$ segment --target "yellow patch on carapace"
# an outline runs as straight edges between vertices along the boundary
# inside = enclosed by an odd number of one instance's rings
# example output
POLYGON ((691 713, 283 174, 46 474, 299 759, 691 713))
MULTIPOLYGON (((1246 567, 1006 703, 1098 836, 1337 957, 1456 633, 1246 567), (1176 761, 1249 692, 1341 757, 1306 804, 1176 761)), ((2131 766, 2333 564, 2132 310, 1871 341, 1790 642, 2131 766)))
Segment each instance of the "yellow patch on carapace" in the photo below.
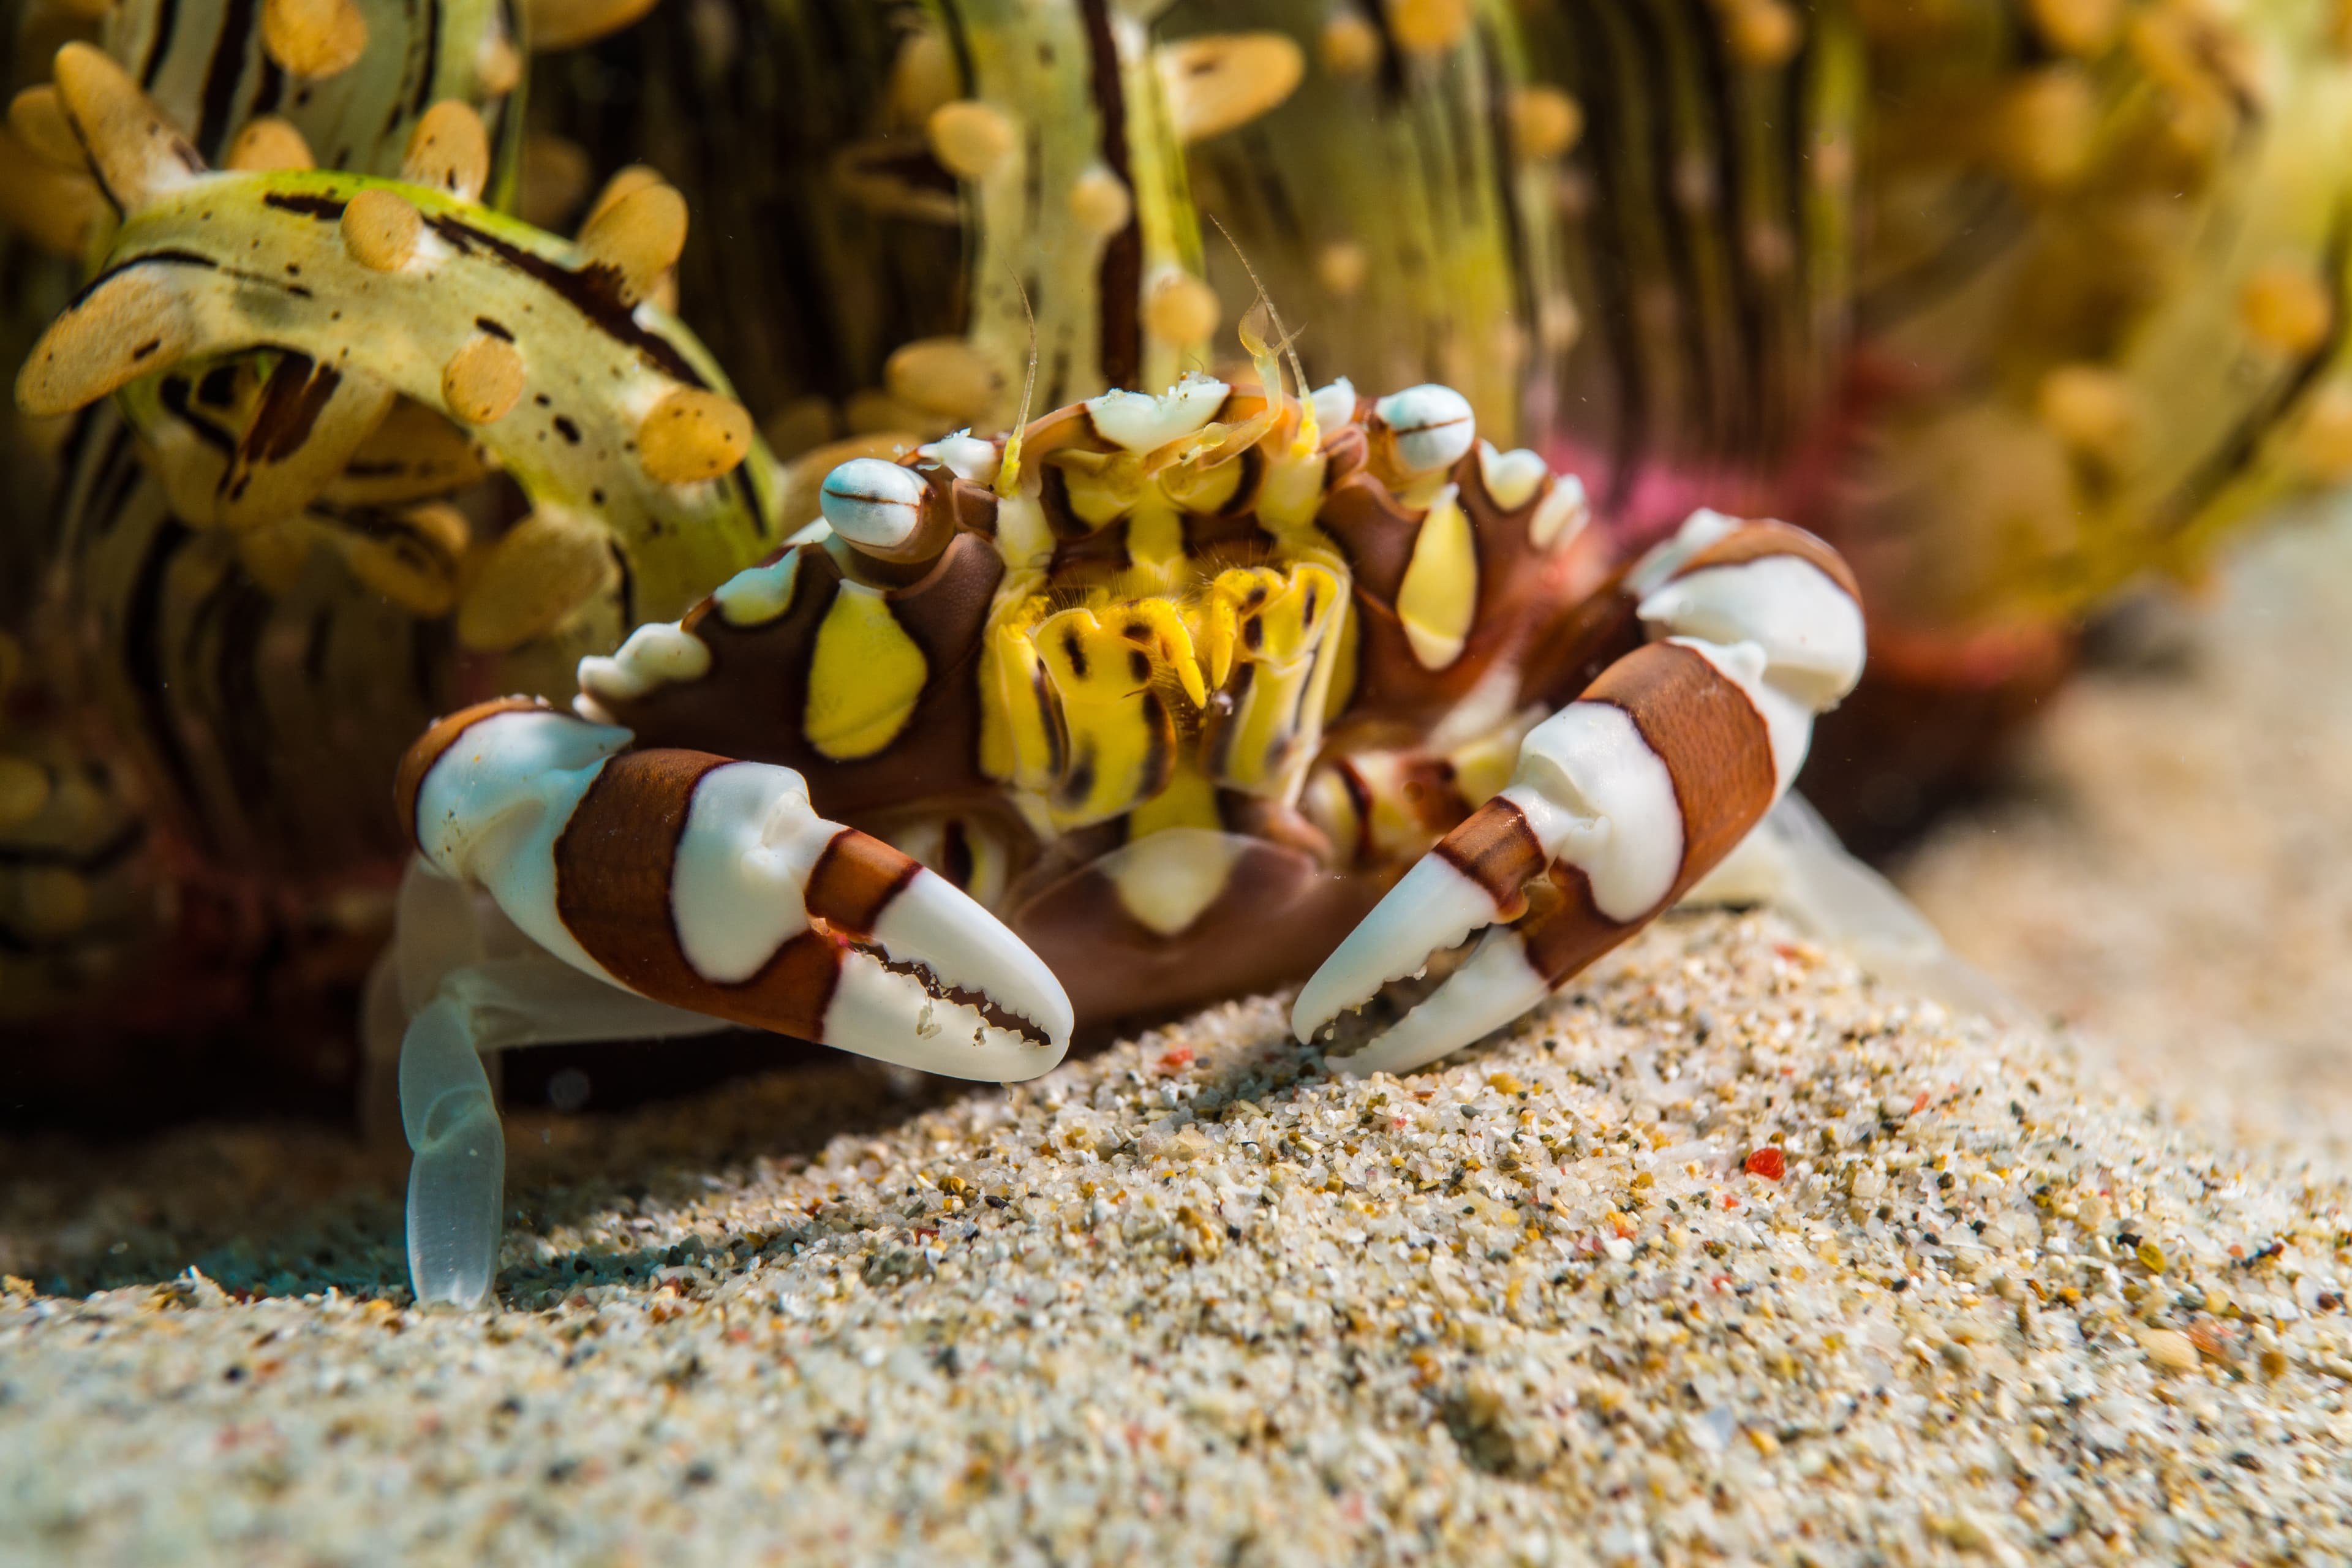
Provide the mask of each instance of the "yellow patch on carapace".
POLYGON ((1213 514, 1223 510, 1234 498, 1244 478, 1244 467, 1238 459, 1220 462, 1179 464, 1159 475, 1159 489, 1171 505, 1181 510, 1198 514, 1213 514))
POLYGON ((1134 812, 1144 824, 1189 769, 1213 785, 1278 796, 1288 794, 1318 746, 1336 665, 1337 630, 1349 619, 1345 569, 1335 557, 1225 569, 1204 582, 1198 565, 1181 557, 1166 572, 1143 566, 1083 592, 1075 606, 1037 575, 1005 595, 982 652, 982 768, 1036 797, 1046 821, 1065 828, 1134 812))
POLYGON ((1395 602, 1398 616, 1415 658, 1427 669, 1443 669, 1461 656, 1475 613, 1479 587, 1476 549, 1470 520, 1459 502, 1455 488, 1449 485, 1433 500, 1419 532, 1395 602))
POLYGON ((1324 690, 1331 676, 1330 633, 1345 606, 1340 579, 1325 566, 1304 563, 1284 568, 1231 569, 1218 575, 1207 596, 1201 642, 1213 686, 1233 689, 1232 707, 1223 727, 1219 777, 1235 788, 1260 792, 1289 773, 1311 751, 1322 720, 1324 690), (1232 673, 1236 663, 1251 665, 1248 680, 1234 686, 1232 673))
POLYGON ((1295 455, 1276 449, 1261 481, 1255 509, 1260 524, 1280 537, 1297 534, 1311 528, 1323 502, 1329 459, 1318 451, 1295 455))
POLYGON ((837 761, 874 755, 896 739, 908 721, 929 673, 923 653, 898 621, 879 590, 845 581, 819 627, 810 666, 803 733, 815 750, 837 761))
POLYGON ((1454 771, 1455 786, 1466 804, 1474 808, 1482 805, 1508 784, 1517 764, 1520 743, 1527 727, 1522 721, 1480 736, 1448 753, 1447 760, 1454 771))
POLYGON ((1170 648, 1162 640, 1165 618, 1143 612, 1136 604, 1068 609, 1043 619, 1028 637, 1045 678, 1037 699, 1053 703, 1063 743, 1058 772, 1047 792, 1055 814, 1067 825, 1106 820, 1165 788, 1176 761, 1176 725, 1169 700, 1170 648))

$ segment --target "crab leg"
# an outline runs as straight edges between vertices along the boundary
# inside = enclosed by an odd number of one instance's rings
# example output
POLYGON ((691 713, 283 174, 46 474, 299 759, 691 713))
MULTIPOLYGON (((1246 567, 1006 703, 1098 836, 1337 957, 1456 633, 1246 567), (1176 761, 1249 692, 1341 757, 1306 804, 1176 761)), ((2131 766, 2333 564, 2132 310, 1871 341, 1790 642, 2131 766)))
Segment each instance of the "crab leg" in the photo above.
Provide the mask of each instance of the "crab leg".
POLYGON ((446 719, 414 747, 401 773, 401 802, 421 853, 443 872, 485 888, 523 934, 578 970, 660 1003, 948 1076, 1000 1082, 1035 1077, 1059 1062, 1073 1024, 1062 986, 1027 947, 952 884, 877 838, 816 816, 793 770, 677 749, 627 750, 630 732, 509 699, 446 719))
POLYGON ((1857 592, 1843 561, 1810 535, 1779 523, 1746 524, 1702 511, 1632 574, 1643 620, 1656 641, 1617 661, 1578 700, 1528 733, 1512 782, 1420 860, 1308 981, 1293 1009, 1294 1029, 1303 1043, 1391 983, 1421 973, 1436 956, 1486 931, 1467 960, 1392 1028, 1336 1064, 1356 1073, 1416 1068, 1521 1016, 1572 974, 1653 920, 1736 846, 1788 788, 1803 761, 1815 715, 1836 704, 1860 676, 1864 642, 1857 592))
POLYGON ((372 1069, 391 1068, 400 1125, 412 1149, 404 1228, 411 1277, 418 1300, 471 1307, 486 1295, 494 1279, 503 1193, 504 1147, 495 1090, 481 1058, 506 1049, 577 1040, 677 1037, 724 1028, 728 1023, 623 992, 554 958, 515 931, 474 889, 444 875, 420 857, 413 860, 400 891, 397 936, 371 979, 362 1030, 372 1069))
POLYGON ((727 1023, 620 992, 541 952, 528 952, 459 968, 445 976, 435 996, 406 1023, 397 1065, 402 1126, 413 1152, 406 1204, 406 1244, 413 1287, 419 1300, 470 1307, 481 1301, 494 1281, 502 1205, 505 1147, 496 1098, 482 1059, 485 1054, 528 1046, 597 1039, 673 1037, 723 1028, 727 1023))

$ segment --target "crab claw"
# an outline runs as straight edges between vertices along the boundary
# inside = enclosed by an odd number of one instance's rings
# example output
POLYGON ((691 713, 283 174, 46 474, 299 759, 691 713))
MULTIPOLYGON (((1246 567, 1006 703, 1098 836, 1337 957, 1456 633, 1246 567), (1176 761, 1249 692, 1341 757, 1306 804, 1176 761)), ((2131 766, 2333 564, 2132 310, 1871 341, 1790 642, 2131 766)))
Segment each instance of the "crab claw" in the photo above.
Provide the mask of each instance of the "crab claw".
MULTIPOLYGON (((1530 917, 1530 892, 1559 860, 1578 869, 1597 919, 1627 931, 1665 900, 1683 868, 1684 827, 1673 774, 1626 709, 1604 700, 1573 703, 1527 736, 1513 784, 1448 834, 1399 882, 1307 984, 1294 1009, 1293 1026, 1303 1042, 1390 983, 1420 973, 1434 958, 1498 921, 1517 924, 1530 917)), ((1542 997, 1549 984, 1526 960, 1520 935, 1508 927, 1488 934, 1465 963, 1369 1051, 1346 1059, 1349 1070, 1392 1070, 1407 1056, 1417 1066, 1509 1021, 1542 997)), ((1665 661, 1676 674, 1689 655, 1646 648, 1624 663, 1665 661)))
POLYGON ((1508 926, 1487 931, 1464 964, 1400 1021, 1356 1052, 1336 1058, 1332 1064, 1351 1076, 1363 1077, 1378 1071, 1410 1072, 1494 1031, 1527 1013, 1549 994, 1552 984, 1535 965, 1518 931, 1508 926))
POLYGON ((1334 1061, 1349 1072, 1409 1071, 1518 1017, 1564 979, 1651 920, 1760 818, 1778 794, 1769 731, 1744 689, 1703 653, 1683 645, 1656 644, 1620 659, 1586 695, 1528 733, 1513 783, 1445 837, 1351 933, 1301 992, 1292 1021, 1302 1042, 1391 982, 1417 973, 1479 929, 1493 926, 1462 964, 1397 1024, 1363 1049, 1334 1061))
POLYGON ((1452 831, 1401 880, 1309 980, 1294 1005, 1293 1027, 1303 1044, 1393 982, 1419 974, 1476 931, 1492 927, 1464 961, 1398 1023, 1361 1049, 1331 1059, 1346 1072, 1410 1071, 1518 1017, 1570 976, 1653 920, 1736 846, 1788 788, 1805 754, 1814 714, 1834 705, 1858 679, 1864 651, 1858 600, 1843 563, 1812 537, 1774 523, 1741 526, 1704 512, 1637 573, 1641 618, 1664 638, 1620 658, 1578 700, 1527 734, 1512 784, 1452 831))
POLYGON ((1419 974, 1436 957, 1506 915, 1520 884, 1539 867, 1532 867, 1499 888, 1490 888, 1455 843, 1470 829, 1491 830, 1509 807, 1500 799, 1487 804, 1415 864, 1329 956, 1300 990, 1292 1012, 1293 1032, 1305 1044, 1344 1013, 1370 1002, 1386 984, 1419 974))
POLYGON ((402 805, 421 852, 440 869, 486 889, 523 932, 575 968, 668 1005, 956 1078, 1010 1082, 1049 1071, 1066 1052, 1075 1019, 1065 990, 1030 948, 959 889, 884 842, 815 815, 801 775, 791 769, 675 749, 628 750, 630 732, 510 699, 446 719, 414 748, 402 773, 402 805))
POLYGON ((1049 1070, 1066 1053, 1074 1024, 1073 1008, 1061 984, 1029 947, 959 888, 891 847, 856 830, 820 822, 816 827, 832 833, 813 870, 806 895, 809 915, 831 927, 838 968, 814 1039, 860 1054, 957 1078, 1011 1082, 1049 1070))

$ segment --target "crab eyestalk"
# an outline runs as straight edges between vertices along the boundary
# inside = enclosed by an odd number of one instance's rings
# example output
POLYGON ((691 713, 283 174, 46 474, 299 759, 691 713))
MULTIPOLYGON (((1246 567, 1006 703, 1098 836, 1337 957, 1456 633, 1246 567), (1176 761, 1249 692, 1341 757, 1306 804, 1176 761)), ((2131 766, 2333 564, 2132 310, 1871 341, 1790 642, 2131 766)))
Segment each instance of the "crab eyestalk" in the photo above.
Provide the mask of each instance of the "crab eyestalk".
POLYGON ((502 217, 467 198, 483 176, 484 146, 461 111, 426 119, 412 148, 411 168, 432 186, 327 171, 212 174, 113 64, 91 50, 68 49, 58 60, 63 104, 124 217, 91 283, 36 345, 17 380, 18 405, 35 414, 68 412, 189 358, 267 347, 307 357, 331 395, 344 385, 394 391, 467 427, 530 498, 533 514, 490 550, 459 611, 459 637, 476 647, 507 648, 555 628, 593 599, 626 589, 624 620, 675 614, 772 542, 773 465, 709 357, 688 331, 642 297, 677 258, 684 216, 674 191, 649 185, 616 203, 574 244, 502 217))

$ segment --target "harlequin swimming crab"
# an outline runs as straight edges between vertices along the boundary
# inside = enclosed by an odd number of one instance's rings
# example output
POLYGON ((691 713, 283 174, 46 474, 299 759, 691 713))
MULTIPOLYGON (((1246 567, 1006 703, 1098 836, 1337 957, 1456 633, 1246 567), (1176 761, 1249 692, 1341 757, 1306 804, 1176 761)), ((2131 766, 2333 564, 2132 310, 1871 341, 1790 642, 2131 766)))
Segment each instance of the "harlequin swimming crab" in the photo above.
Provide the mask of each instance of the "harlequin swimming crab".
MULTIPOLYGON (((503 1145, 481 1054, 537 1042, 760 1026, 951 1077, 1024 1079, 1057 1063, 1076 1025, 1308 978, 1293 1018, 1306 1041, 1414 976, 1436 981, 1394 1021, 1328 1043, 1342 1070, 1411 1069, 1503 1025, 1685 892, 1757 824, 1801 764, 1813 717, 1852 688, 1864 655, 1858 590, 1835 552, 1800 530, 1700 513, 1629 569, 1612 570, 1576 478, 1480 440, 1468 400, 1433 384, 1365 401, 1343 380, 1307 396, 1249 325, 1255 385, 1191 374, 1160 397, 1115 390, 988 440, 962 432, 829 471, 816 523, 686 611, 580 662, 573 712, 509 697, 445 718, 411 749, 396 784, 400 819, 419 854, 372 1009, 372 1033, 397 1049, 401 1112, 413 1146, 409 1256, 421 1297, 471 1303, 491 1286, 499 1226, 503 1145)), ((26 407, 69 408, 185 358, 284 343, 318 366, 315 417, 387 387, 465 421, 537 498, 533 526, 562 538, 582 501, 717 542, 769 516, 740 406, 639 295, 665 258, 659 225, 625 212, 573 247, 483 211, 475 139, 420 129, 406 185, 328 172, 211 174, 102 56, 60 57, 60 101, 127 218, 96 279, 35 347, 17 383, 26 407)))
POLYGON ((966 434, 832 470, 811 536, 731 579, 677 622, 640 626, 614 656, 583 660, 574 713, 507 699, 446 718, 409 752, 397 798, 428 873, 485 889, 530 944, 526 952, 442 973, 402 1044, 400 1099, 412 1143, 411 1258, 420 1295, 470 1303, 491 1283, 503 1153, 481 1052, 538 1040, 752 1025, 959 1079, 1026 1079, 1059 1062, 1076 1022, 1307 978, 1292 1015, 1301 1042, 1327 1034, 1391 984, 1451 967, 1390 1026, 1329 1047, 1343 1071, 1411 1070, 1505 1025, 1675 900, 1756 826, 1802 763, 1812 721, 1859 678, 1864 628, 1853 579, 1832 552, 1798 529, 1699 512, 1666 544, 1588 594, 1575 577, 1583 489, 1531 454, 1479 442, 1466 400, 1433 384, 1365 401, 1342 381, 1296 402, 1264 351, 1255 389, 1192 374, 1159 398, 1114 391, 992 441, 966 434))

